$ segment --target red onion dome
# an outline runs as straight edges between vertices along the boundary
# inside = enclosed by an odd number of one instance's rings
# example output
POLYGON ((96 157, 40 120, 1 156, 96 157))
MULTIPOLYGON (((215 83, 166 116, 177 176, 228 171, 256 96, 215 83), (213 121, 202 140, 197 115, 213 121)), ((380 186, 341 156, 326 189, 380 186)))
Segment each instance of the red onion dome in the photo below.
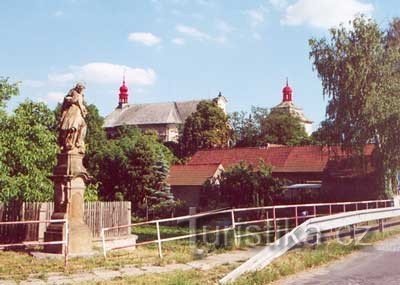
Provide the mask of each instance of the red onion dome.
POLYGON ((121 94, 122 93, 123 94, 128 93, 128 88, 125 84, 125 81, 123 81, 123 85, 119 88, 121 94))

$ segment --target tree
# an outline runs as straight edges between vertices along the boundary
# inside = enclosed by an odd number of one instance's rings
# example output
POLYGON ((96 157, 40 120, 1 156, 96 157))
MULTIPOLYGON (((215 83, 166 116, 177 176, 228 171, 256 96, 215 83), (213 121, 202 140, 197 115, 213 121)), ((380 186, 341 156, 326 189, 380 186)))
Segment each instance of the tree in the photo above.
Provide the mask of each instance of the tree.
POLYGON ((376 146, 375 152, 376 156, 375 164, 380 181, 381 188, 380 193, 392 194, 396 187, 395 179, 400 161, 400 145, 398 141, 400 129, 400 99, 398 95, 400 90, 400 75, 399 64, 400 60, 399 43, 400 25, 397 19, 392 22, 387 31, 382 31, 374 20, 358 17, 351 22, 351 28, 347 29, 343 25, 336 29, 330 29, 330 39, 323 38, 319 40, 313 38, 309 41, 311 49, 310 57, 313 61, 314 67, 322 81, 323 93, 329 99, 326 111, 327 117, 337 133, 336 137, 341 145, 362 151, 366 143, 374 142, 376 146))
POLYGON ((310 141, 304 127, 300 122, 299 119, 289 114, 280 112, 273 112, 261 121, 259 141, 263 145, 269 143, 289 145, 289 146, 302 145, 309 143, 310 141))
POLYGON ((228 169, 221 174, 220 185, 221 197, 223 197, 223 201, 228 203, 229 207, 250 206, 263 206, 272 204, 274 194, 282 185, 278 179, 272 177, 272 172, 271 167, 267 165, 261 160, 260 163, 256 166, 243 162, 228 169))
POLYGON ((56 157, 57 150, 56 141, 56 137, 51 129, 55 122, 54 113, 43 103, 37 103, 30 101, 25 101, 19 105, 12 115, 2 117, 2 121, 0 127, 0 153, 1 164, 0 185, 0 201, 7 201, 15 200, 26 201, 47 201, 52 199, 53 195, 53 184, 49 178, 52 172, 56 157))
POLYGON ((173 159, 172 153, 162 144, 158 140, 156 133, 141 133, 139 129, 126 128, 122 128, 118 131, 120 135, 106 141, 93 156, 93 161, 98 167, 94 169, 92 174, 100 184, 100 192, 102 197, 107 200, 112 200, 119 196, 132 201, 133 209, 138 213, 143 215, 143 211, 149 212, 148 210, 161 202, 171 199, 168 189, 165 184, 165 179, 169 170, 169 166, 173 159))
POLYGON ((192 113, 186 120, 184 124, 182 135, 179 142, 184 156, 188 156, 194 154, 197 150, 202 149, 221 147, 227 147, 231 138, 231 131, 228 122, 228 118, 221 108, 214 102, 206 101, 201 101, 197 106, 196 112, 192 113))
POLYGON ((258 139, 261 133, 261 123, 268 115, 268 109, 259 107, 252 106, 250 115, 243 111, 232 113, 230 117, 230 122, 233 129, 234 139, 235 145, 239 147, 258 146, 260 142, 258 139))
POLYGON ((304 127, 300 122, 299 119, 289 114, 282 112, 275 112, 269 113, 267 109, 253 106, 250 114, 248 115, 244 112, 236 112, 231 115, 231 125, 233 126, 236 145, 241 147, 256 146, 263 146, 269 143, 283 144, 292 146, 295 145, 301 145, 309 143, 310 141, 304 127))

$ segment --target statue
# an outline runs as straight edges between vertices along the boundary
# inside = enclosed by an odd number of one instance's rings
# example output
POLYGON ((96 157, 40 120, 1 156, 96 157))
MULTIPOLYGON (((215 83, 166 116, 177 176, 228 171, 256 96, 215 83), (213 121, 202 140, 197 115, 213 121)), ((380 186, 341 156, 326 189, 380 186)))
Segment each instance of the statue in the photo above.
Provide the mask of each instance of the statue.
POLYGON ((82 83, 78 83, 75 87, 71 89, 65 97, 62 105, 61 112, 62 112, 59 124, 59 134, 58 141, 61 151, 57 156, 57 164, 54 168, 52 178, 54 185, 54 210, 51 220, 68 219, 68 232, 63 223, 57 222, 53 222, 48 225, 43 239, 47 242, 62 240, 68 233, 68 243, 66 247, 60 244, 47 244, 44 248, 45 252, 80 254, 91 252, 92 248, 92 238, 90 228, 85 224, 84 217, 84 195, 87 183, 92 179, 87 172, 83 164, 83 160, 85 153, 85 146, 84 142, 87 126, 85 119, 87 114, 87 110, 83 102, 84 95, 82 91, 86 88, 82 83))
POLYGON ((86 88, 82 83, 78 83, 73 89, 71 89, 65 97, 62 106, 62 113, 59 126, 59 137, 58 141, 62 152, 69 152, 69 151, 81 153, 83 154, 85 151, 85 147, 84 140, 86 133, 87 126, 84 119, 87 114, 87 110, 83 102, 84 95, 82 91, 86 88))

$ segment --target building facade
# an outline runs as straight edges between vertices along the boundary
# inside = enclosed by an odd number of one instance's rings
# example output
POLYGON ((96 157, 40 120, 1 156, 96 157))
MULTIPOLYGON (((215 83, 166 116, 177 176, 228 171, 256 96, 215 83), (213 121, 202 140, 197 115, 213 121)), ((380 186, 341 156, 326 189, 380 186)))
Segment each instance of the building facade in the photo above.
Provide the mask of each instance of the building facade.
MULTIPOLYGON (((169 141, 177 142, 179 136, 179 132, 185 121, 192 113, 196 111, 197 106, 201 100, 184 101, 141 104, 129 104, 128 99, 128 88, 124 80, 120 89, 118 106, 112 113, 106 116, 104 126, 108 132, 112 132, 114 129, 125 125, 130 126, 135 126, 144 131, 147 130, 151 130, 156 131, 161 139, 166 142, 169 141)), ((212 99, 226 114, 226 108, 227 102, 226 98, 220 93, 217 97, 212 99)))
POLYGON ((271 109, 271 113, 277 112, 282 113, 286 113, 291 115, 299 119, 300 123, 304 126, 305 130, 308 135, 311 135, 312 131, 312 126, 313 122, 307 118, 304 114, 302 108, 296 106, 293 101, 293 92, 292 88, 288 85, 288 82, 286 82, 286 86, 283 88, 282 93, 283 95, 281 103, 271 109))

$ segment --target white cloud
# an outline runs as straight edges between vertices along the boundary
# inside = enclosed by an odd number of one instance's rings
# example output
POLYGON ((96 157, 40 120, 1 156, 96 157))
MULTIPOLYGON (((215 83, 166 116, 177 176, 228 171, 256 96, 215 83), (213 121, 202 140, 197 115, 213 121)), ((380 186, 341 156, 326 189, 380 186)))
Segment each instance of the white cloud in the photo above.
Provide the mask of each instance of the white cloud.
POLYGON ((54 82, 58 83, 62 83, 69 82, 75 80, 75 76, 73 73, 69 72, 67 73, 63 73, 59 74, 55 73, 48 74, 48 80, 54 82))
POLYGON ((170 41, 173 43, 177 45, 183 45, 185 44, 185 40, 182 38, 174 38, 170 41))
POLYGON ((22 86, 34 88, 39 88, 44 86, 45 85, 43 81, 35 80, 23 80, 22 82, 22 86))
POLYGON ((220 19, 218 19, 217 22, 217 28, 221 33, 226 34, 231 33, 234 29, 233 27, 226 22, 220 19))
POLYGON ((156 74, 154 70, 150 68, 146 69, 129 67, 129 66, 115 64, 103 62, 94 62, 79 66, 70 67, 68 72, 56 74, 48 74, 49 81, 52 81, 60 83, 75 81, 80 81, 98 84, 120 84, 123 75, 125 72, 126 81, 132 84, 139 85, 153 85, 156 79, 156 74))
POLYGON ((286 8, 288 4, 287 0, 269 0, 269 3, 276 9, 280 10, 286 8))
POLYGON ((157 45, 161 43, 161 39, 151 33, 143 32, 137 32, 135 33, 130 33, 128 36, 128 40, 131 41, 138 42, 147 46, 152 46, 157 45))
POLYGON ((56 11, 55 11, 53 15, 56 17, 62 17, 60 16, 64 15, 64 12, 62 10, 58 10, 56 11))
POLYGON ((358 0, 298 0, 297 2, 287 7, 283 18, 281 21, 282 24, 295 26, 298 25, 307 24, 314 27, 321 28, 329 28, 337 25, 341 23, 347 24, 349 20, 353 19, 356 14, 363 14, 370 17, 374 9, 373 5, 369 3, 364 3, 358 0))
POLYGON ((256 27, 263 23, 265 20, 265 15, 266 11, 265 7, 261 6, 255 9, 247 10, 244 13, 249 17, 251 26, 254 27, 256 27))
POLYGON ((63 93, 65 92, 54 91, 50 91, 49 93, 48 91, 46 98, 45 96, 44 101, 49 102, 62 102, 65 95, 67 95, 63 93))
POLYGON ((202 41, 206 40, 210 40, 213 38, 209 35, 201 31, 196 28, 188 26, 182 25, 178 25, 176 28, 176 30, 180 33, 185 35, 196 39, 202 41))
MULTIPOLYGON (((176 30, 183 35, 187 36, 200 41, 209 41, 214 42, 219 44, 223 44, 227 42, 227 37, 224 35, 228 32, 222 32, 221 30, 221 34, 218 36, 212 36, 206 33, 201 31, 198 29, 194 27, 182 25, 178 25, 177 27, 176 25, 176 30)), ((231 27, 226 26, 223 28, 227 29, 231 27)))

